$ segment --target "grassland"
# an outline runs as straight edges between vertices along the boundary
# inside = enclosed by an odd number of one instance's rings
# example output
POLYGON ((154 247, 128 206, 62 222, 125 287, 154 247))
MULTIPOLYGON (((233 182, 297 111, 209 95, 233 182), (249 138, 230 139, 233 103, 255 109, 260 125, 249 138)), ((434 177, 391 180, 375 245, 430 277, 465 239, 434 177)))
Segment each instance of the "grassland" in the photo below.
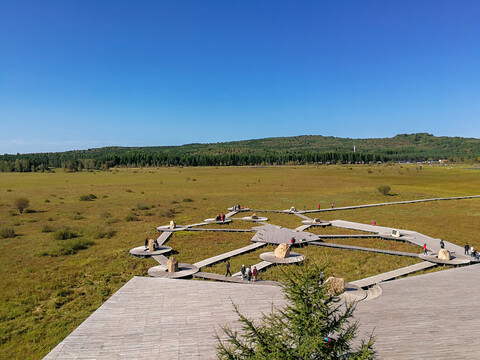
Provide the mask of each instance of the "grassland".
MULTIPOLYGON (((286 209, 294 206, 300 209, 313 209, 320 203, 323 209, 333 202, 337 206, 438 197, 480 194, 480 171, 457 167, 377 166, 344 166, 269 167, 259 168, 233 167, 205 168, 115 169, 106 172, 46 173, 0 173, 0 228, 15 230, 14 238, 0 238, 0 358, 17 359, 40 359, 134 275, 145 276, 149 267, 156 265, 155 260, 132 258, 127 252, 133 247, 141 245, 146 237, 156 237, 156 227, 174 220, 180 224, 195 223, 224 211, 234 203, 260 209, 286 209), (29 211, 21 214, 12 206, 18 196, 30 200, 29 211), (392 187, 392 196, 383 196, 376 189, 380 184, 392 187), (75 234, 71 239, 59 240, 62 234, 75 234)), ((477 232, 480 221, 480 199, 423 203, 325 213, 318 217, 327 220, 341 219, 369 223, 374 219, 380 225, 414 230, 461 245, 467 241, 478 248, 480 243, 477 232)), ((298 250, 313 260, 328 263, 330 273, 352 280, 409 264, 416 259, 320 248, 309 246, 298 250)), ((248 244, 251 234, 238 234, 185 232, 175 234, 169 242, 181 262, 193 262, 248 244)), ((268 214, 271 223, 295 228, 301 224, 301 218, 283 214, 268 214)), ((231 260, 233 271, 242 264, 255 264, 264 248, 231 260)), ((263 278, 277 278, 279 267, 274 267, 262 274, 263 278)), ((207 270, 222 273, 225 265, 221 263, 207 270)), ((242 228, 253 226, 237 222, 229 226, 242 228)), ((324 233, 343 233, 326 228, 324 233)))

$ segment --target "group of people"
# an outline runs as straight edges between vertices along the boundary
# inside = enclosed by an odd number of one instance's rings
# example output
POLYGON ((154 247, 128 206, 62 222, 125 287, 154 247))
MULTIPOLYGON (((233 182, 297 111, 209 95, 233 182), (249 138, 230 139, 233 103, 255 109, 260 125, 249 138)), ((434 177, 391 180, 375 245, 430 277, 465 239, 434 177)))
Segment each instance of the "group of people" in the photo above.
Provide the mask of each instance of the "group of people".
POLYGON ((468 243, 469 242, 467 242, 464 247, 465 251, 465 255, 469 255, 469 253, 473 258, 478 259, 479 257, 479 255, 477 251, 475 250, 473 245, 470 247, 468 243), (469 252, 470 250, 470 253, 469 252))
MULTIPOLYGON (((334 204, 333 201, 330 205, 332 209, 334 208, 334 204)), ((318 210, 322 209, 321 208, 321 206, 319 203, 318 205, 318 210)))
POLYGON ((251 267, 250 266, 246 267, 244 266, 246 265, 242 265, 241 270, 242 278, 243 280, 252 281, 250 280, 256 281, 258 276, 258 272, 255 266, 251 267))
POLYGON ((217 221, 221 221, 224 222, 225 220, 225 214, 221 213, 220 214, 216 216, 215 220, 217 221))
MULTIPOLYGON (((246 265, 242 265, 241 270, 242 279, 245 280, 252 281, 250 280, 256 281, 258 276, 258 272, 255 266, 251 267, 250 266, 246 267, 244 266, 246 265)), ((232 276, 231 272, 230 271, 230 263, 227 259, 226 266, 226 275, 224 276, 232 276)))
POLYGON ((244 206, 237 205, 233 205, 232 208, 233 211, 237 211, 245 209, 244 208, 244 206))

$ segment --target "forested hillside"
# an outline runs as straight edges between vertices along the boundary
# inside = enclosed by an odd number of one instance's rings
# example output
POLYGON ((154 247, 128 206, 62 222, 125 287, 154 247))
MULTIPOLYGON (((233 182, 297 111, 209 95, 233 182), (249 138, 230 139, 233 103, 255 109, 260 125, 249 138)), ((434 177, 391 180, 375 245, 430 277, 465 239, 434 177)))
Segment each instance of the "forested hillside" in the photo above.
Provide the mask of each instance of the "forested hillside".
POLYGON ((480 162, 480 139, 455 137, 436 137, 430 134, 420 133, 416 134, 403 134, 390 138, 355 139, 334 137, 308 136, 283 137, 207 144, 190 144, 178 146, 132 147, 110 147, 53 153, 43 153, 8 155, 0 155, 0 171, 15 171, 19 172, 40 171, 47 171, 51 168, 63 168, 69 171, 88 169, 106 169, 116 166, 142 167, 147 166, 219 166, 307 164, 328 163, 361 163, 397 161, 418 161, 447 159, 453 162, 480 162))

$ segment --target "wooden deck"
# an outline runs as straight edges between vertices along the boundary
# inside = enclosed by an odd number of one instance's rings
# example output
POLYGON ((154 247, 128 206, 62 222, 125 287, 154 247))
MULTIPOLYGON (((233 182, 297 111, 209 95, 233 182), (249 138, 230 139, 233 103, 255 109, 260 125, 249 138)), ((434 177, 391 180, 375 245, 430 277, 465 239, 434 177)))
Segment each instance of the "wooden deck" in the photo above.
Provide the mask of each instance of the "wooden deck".
POLYGON ((351 282, 349 283, 356 286, 363 288, 367 288, 376 284, 401 277, 423 270, 433 267, 437 266, 437 264, 432 263, 424 261, 419 263, 377 275, 359 280, 351 282))
POLYGON ((338 249, 344 250, 363 251, 390 255, 401 256, 413 257, 418 258, 419 254, 389 250, 372 248, 361 247, 348 245, 329 243, 323 242, 314 241, 307 243, 313 245, 338 249))
POLYGON ((227 276, 222 275, 213 273, 203 272, 197 272, 194 276, 194 277, 201 278, 209 280, 213 280, 217 281, 235 283, 243 284, 266 285, 278 285, 279 283, 272 281, 261 280, 253 281, 243 280, 241 277, 227 276))
POLYGON ((211 265, 216 263, 244 253, 249 252, 266 245, 265 243, 257 242, 254 243, 249 245, 235 250, 206 259, 195 263, 192 265, 194 265, 200 269, 203 267, 211 265))

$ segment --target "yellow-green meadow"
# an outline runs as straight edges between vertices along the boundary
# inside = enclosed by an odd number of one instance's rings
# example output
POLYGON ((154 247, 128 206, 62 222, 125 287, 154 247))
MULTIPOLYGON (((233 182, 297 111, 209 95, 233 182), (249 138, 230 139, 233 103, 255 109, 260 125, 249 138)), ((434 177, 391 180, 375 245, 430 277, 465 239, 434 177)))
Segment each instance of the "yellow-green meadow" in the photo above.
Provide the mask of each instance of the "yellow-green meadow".
MULTIPOLYGON (((133 276, 147 276, 147 269, 158 264, 152 259, 138 259, 127 253, 131 248, 142 245, 145 238, 157 238, 156 227, 173 220, 178 224, 191 224, 227 211, 227 207, 238 204, 257 209, 287 209, 294 205, 298 210, 329 207, 332 202, 338 207, 353 205, 440 197, 480 195, 480 171, 463 166, 393 165, 343 165, 339 166, 220 167, 114 169, 106 171, 68 173, 58 170, 54 173, 0 173, 0 358, 41 358, 82 322, 107 299, 133 276), (30 203, 22 213, 13 205, 18 198, 26 198, 30 203), (376 188, 382 185, 391 186, 390 195, 382 195, 376 188)), ((339 219, 367 223, 375 220, 378 225, 413 230, 460 245, 466 242, 479 248, 480 199, 466 199, 399 205, 320 213, 315 215, 323 220, 339 219)), ((327 272, 351 281, 415 263, 419 259, 306 246, 297 250, 308 258, 328 265, 327 272)), ((247 245, 254 233, 192 232, 177 232, 165 244, 172 247, 179 261, 191 263, 247 245)), ((334 242, 401 251, 415 252, 415 246, 381 240, 347 239, 334 242)), ((237 272, 242 264, 251 265, 261 261, 257 255, 274 249, 271 245, 231 259, 232 270, 237 272)), ((291 228, 300 227, 302 219, 293 215, 262 213, 271 223, 291 228)), ((328 227, 306 230, 319 234, 347 234, 356 232, 328 227)), ((278 280, 280 267, 270 267, 259 278, 278 280)), ((226 228, 250 228, 256 224, 236 221, 226 228)), ((226 264, 220 263, 202 270, 223 273, 226 264)))

